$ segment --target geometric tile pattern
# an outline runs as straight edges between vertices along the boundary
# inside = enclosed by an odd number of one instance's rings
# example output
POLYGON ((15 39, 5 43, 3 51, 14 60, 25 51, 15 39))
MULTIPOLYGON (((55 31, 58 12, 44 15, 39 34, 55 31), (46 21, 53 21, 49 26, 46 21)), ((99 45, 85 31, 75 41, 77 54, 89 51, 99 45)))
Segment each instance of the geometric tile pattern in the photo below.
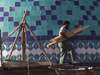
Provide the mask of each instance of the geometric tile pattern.
MULTIPOLYGON (((71 30, 78 27, 83 27, 87 25, 91 25, 89 26, 91 27, 82 33, 68 40, 69 43, 73 44, 76 50, 77 60, 83 62, 99 62, 100 56, 100 50, 99 52, 100 44, 99 42, 100 38, 100 8, 99 10, 100 4, 100 0, 1 0, 0 3, 0 27, 2 34, 2 40, 3 40, 20 24, 22 20, 24 13, 26 9, 28 10, 28 14, 27 15, 26 20, 32 30, 42 44, 45 49, 47 52, 50 58, 51 59, 56 62, 60 61, 59 60, 59 49, 57 45, 54 46, 48 49, 46 46, 49 42, 48 40, 58 35, 59 30, 65 20, 69 20, 71 23, 69 30, 71 30)), ((38 46, 36 42, 30 33, 28 29, 26 29, 27 39, 28 42, 27 43, 28 47, 26 51, 28 52, 29 56, 31 61, 47 61, 46 57, 44 55, 38 46)), ((16 32, 2 45, 3 55, 3 59, 8 57, 10 51, 14 40, 16 36, 17 32, 16 32)), ((15 48, 14 52, 18 54, 13 54, 13 59, 21 59, 21 33, 19 39, 18 37, 18 42, 15 48)), ((68 56, 66 61, 69 61, 70 59, 68 56)))
MULTIPOLYGON (((74 42, 68 41, 68 44, 73 45, 74 49, 75 47, 76 56, 76 60, 82 62, 100 62, 100 57, 99 59, 100 55, 100 48, 99 50, 100 46, 100 40, 99 42, 97 41, 85 41, 87 40, 82 41, 78 42, 80 41, 72 41, 74 42)), ((44 61, 48 61, 43 52, 39 47, 37 43, 35 42, 29 42, 27 43, 26 56, 27 54, 30 59, 30 61, 37 61, 41 62, 44 61)), ((40 41, 40 42, 44 48, 51 60, 53 60, 55 62, 59 62, 59 49, 58 45, 55 45, 50 48, 48 48, 45 46, 49 43, 42 41, 40 41)), ((18 42, 15 47, 14 51, 13 51, 11 59, 15 59, 20 60, 22 59, 22 55, 21 44, 22 43, 18 42)), ((5 43, 4 43, 2 47, 3 49, 3 59, 8 58, 10 51, 12 47, 12 43, 7 42, 5 43)), ((67 54, 65 62, 70 62, 70 57, 68 52, 68 56, 67 54)))
MULTIPOLYGON (((13 29, 14 30, 21 22, 22 20, 22 18, 24 14, 25 9, 29 10, 28 11, 28 13, 26 19, 29 25, 35 28, 33 30, 36 36, 49 36, 49 34, 50 33, 54 34, 50 36, 57 35, 58 35, 59 28, 62 26, 64 20, 69 20, 71 23, 71 25, 69 29, 71 30, 78 26, 82 27, 88 25, 92 26, 87 30, 87 33, 83 33, 80 35, 87 35, 94 36, 91 31, 94 31, 95 35, 99 35, 99 29, 96 29, 100 27, 99 15, 99 11, 100 1, 96 0, 98 1, 91 0, 89 1, 85 0, 83 1, 65 0, 56 0, 50 1, 40 0, 42 1, 36 0, 23 0, 5 1, 5 0, 1 2, 0 9, 0 17, 1 29, 3 33, 8 32, 9 35, 13 29), (49 31, 49 33, 47 32, 49 31)), ((13 37, 17 34, 15 34, 11 37, 13 37)), ((2 35, 4 38, 3 34, 2 35)))

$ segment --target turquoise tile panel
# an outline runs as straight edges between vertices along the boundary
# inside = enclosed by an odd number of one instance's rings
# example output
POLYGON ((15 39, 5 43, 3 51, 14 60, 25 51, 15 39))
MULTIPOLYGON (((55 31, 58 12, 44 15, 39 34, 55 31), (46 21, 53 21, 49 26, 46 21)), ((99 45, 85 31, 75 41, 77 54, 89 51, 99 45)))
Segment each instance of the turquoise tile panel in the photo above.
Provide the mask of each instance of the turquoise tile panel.
MULTIPOLYGON (((5 6, 7 7, 4 7, 4 12, 9 12, 9 7, 5 6)), ((0 3, 0 5, 1 5, 1 4, 0 3)))
POLYGON ((2 28, 4 26, 4 22, 0 22, 0 27, 2 28))
POLYGON ((0 13, 0 17, 3 17, 3 14, 5 13, 1 12, 0 13))
POLYGON ((50 5, 46 5, 45 8, 47 10, 51 10, 51 9, 50 5))
POLYGON ((21 8, 17 7, 15 7, 15 11, 17 12, 21 11, 21 8))
POLYGON ((14 7, 15 5, 15 1, 14 3, 13 1, 9 3, 11 7, 14 7))
POLYGON ((9 16, 11 17, 15 16, 15 12, 9 12, 9 16))
POLYGON ((15 12, 15 16, 14 14, 15 17, 20 17, 21 15, 21 13, 19 12, 15 12))
POLYGON ((27 3, 25 2, 21 2, 21 6, 27 6, 27 3))
MULTIPOLYGON (((43 26, 47 26, 47 21, 45 20, 41 22, 42 27, 43 26)), ((45 30, 47 30, 46 28, 45 30)))
POLYGON ((42 5, 40 6, 45 5, 45 0, 41 0, 40 2, 39 0, 39 4, 42 5))

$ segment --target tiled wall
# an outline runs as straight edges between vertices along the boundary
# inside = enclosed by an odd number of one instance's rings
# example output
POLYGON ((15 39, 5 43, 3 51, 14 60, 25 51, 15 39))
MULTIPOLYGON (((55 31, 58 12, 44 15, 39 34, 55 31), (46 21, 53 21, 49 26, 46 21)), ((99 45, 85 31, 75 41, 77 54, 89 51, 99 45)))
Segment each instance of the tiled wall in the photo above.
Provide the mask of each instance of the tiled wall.
MULTIPOLYGON (((76 56, 77 60, 83 62, 99 62, 100 56, 100 42, 99 44, 100 36, 100 13, 100 0, 0 0, 0 28, 2 32, 2 40, 3 40, 20 24, 22 20, 24 13, 25 10, 28 10, 28 14, 27 15, 26 20, 29 25, 34 33, 37 37, 41 44, 44 48, 48 54, 51 59, 56 62, 59 62, 59 50, 58 45, 56 45, 50 48, 47 48, 46 46, 49 42, 48 40, 58 35, 59 30, 63 23, 63 21, 68 20, 72 23, 71 24, 69 28, 69 30, 71 30, 78 27, 83 27, 87 25, 90 25, 90 28, 86 30, 82 33, 77 36, 74 37, 69 40, 68 39, 68 43, 73 45, 74 48, 75 46, 76 56)), ((36 42, 32 36, 27 27, 27 48, 26 52, 29 56, 31 61, 47 61, 47 60, 42 51, 38 46, 36 42)), ((2 49, 3 51, 3 59, 8 57, 9 54, 14 40, 16 36, 17 32, 15 32, 3 45, 2 49)), ((12 56, 13 59, 21 59, 21 33, 17 43, 13 53, 12 56)), ((66 61, 68 61, 70 60, 69 56, 66 61)))

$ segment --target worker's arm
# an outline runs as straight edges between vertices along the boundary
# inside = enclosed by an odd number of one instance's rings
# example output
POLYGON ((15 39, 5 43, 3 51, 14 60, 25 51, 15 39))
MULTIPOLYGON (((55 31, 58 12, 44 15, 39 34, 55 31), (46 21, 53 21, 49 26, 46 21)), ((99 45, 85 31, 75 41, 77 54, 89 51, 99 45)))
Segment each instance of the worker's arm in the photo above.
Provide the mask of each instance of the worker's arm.
POLYGON ((60 35, 62 35, 65 39, 69 39, 68 38, 64 33, 60 33, 60 35))

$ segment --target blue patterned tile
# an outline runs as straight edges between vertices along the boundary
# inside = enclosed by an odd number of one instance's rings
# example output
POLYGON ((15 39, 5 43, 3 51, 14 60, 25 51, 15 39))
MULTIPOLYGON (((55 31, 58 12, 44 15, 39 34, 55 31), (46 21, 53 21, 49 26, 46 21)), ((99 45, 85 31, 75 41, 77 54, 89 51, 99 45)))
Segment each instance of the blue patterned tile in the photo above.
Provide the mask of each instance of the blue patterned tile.
POLYGON ((34 57, 36 61, 39 61, 39 57, 40 57, 37 53, 34 57))
POLYGON ((94 6, 90 6, 90 10, 95 10, 94 6))
POLYGON ((53 35, 53 31, 52 30, 48 30, 48 35, 53 35))
POLYGON ((8 17, 8 21, 13 21, 13 17, 8 17))
POLYGON ((45 36, 41 36, 41 40, 47 40, 47 37, 45 36))
POLYGON ((87 15, 83 15, 83 20, 88 20, 88 16, 87 15))
POLYGON ((47 61, 47 59, 43 53, 41 53, 40 56, 41 57, 39 61, 40 62, 45 61, 43 62, 47 61))
POLYGON ((46 15, 41 15, 41 20, 46 20, 46 15))
POLYGON ((70 15, 72 15, 72 10, 67 10, 67 14, 70 15))
POLYGON ((35 37, 39 40, 41 40, 41 36, 39 36, 35 37))
POLYGON ((18 60, 22 60, 22 56, 20 54, 16 57, 18 60))
POLYGON ((34 31, 36 30, 36 26, 30 26, 31 30, 34 31))
POLYGON ((74 5, 79 5, 79 1, 74 1, 74 5))
POLYGON ((0 17, 0 22, 3 22, 4 21, 4 17, 0 17))
POLYGON ((61 5, 61 1, 56 1, 55 4, 57 5, 61 5))
POLYGON ((14 59, 12 60, 16 59, 16 57, 14 54, 12 57, 11 55, 11 59, 14 59))
POLYGON ((8 32, 3 32, 3 37, 7 37, 8 36, 8 32))
POLYGON ((79 54, 81 61, 82 63, 84 60, 84 54, 80 53, 82 54, 79 54))
POLYGON ((57 21, 58 25, 63 25, 63 21, 61 20, 59 20, 57 21))
POLYGON ((98 21, 99 26, 100 25, 100 21, 98 21))
POLYGON ((97 20, 97 17, 96 16, 92 16, 93 21, 94 20, 97 20))
POLYGON ((19 24, 19 22, 14 22, 14 26, 18 26, 19 24))
POLYGON ((51 10, 46 10, 46 15, 51 15, 51 10))
POLYGON ((4 12, 4 16, 9 16, 9 12, 4 12))
POLYGON ((51 8, 51 10, 56 10, 56 6, 52 5, 51 8))
POLYGON ((30 31, 26 31, 26 36, 30 36, 31 32, 30 31))
POLYGON ((85 6, 80 6, 81 11, 82 10, 85 10, 85 6))
POLYGON ((39 47, 37 43, 34 44, 34 49, 38 49, 38 47, 39 47))
POLYGON ((15 7, 10 7, 10 11, 15 11, 15 7))
POLYGON ((84 25, 84 21, 83 20, 79 20, 79 25, 84 25))
POLYGON ((15 2, 15 6, 17 7, 21 6, 20 3, 21 2, 15 2))
POLYGON ((51 15, 51 19, 53 20, 57 20, 57 16, 55 15, 51 15))
POLYGON ((34 6, 39 6, 39 1, 34 1, 34 6))
POLYGON ((4 7, 0 7, 0 12, 3 12, 4 11, 4 7))
POLYGON ((30 1, 34 1, 32 0, 27 0, 30 1))
POLYGON ((40 10, 45 10, 45 6, 40 6, 40 10))
POLYGON ((95 0, 93 3, 94 6, 98 6, 98 4, 95 0))
POLYGON ((86 11, 87 15, 91 15, 91 11, 88 10, 86 11))
POLYGON ((26 2, 26 0, 21 0, 21 2, 26 2))
POLYGON ((91 30, 91 35, 96 35, 95 31, 93 30, 91 30))
POLYGON ((80 25, 75 25, 74 28, 78 28, 79 26, 80 25))
POLYGON ((41 25, 41 21, 39 19, 37 22, 36 20, 36 25, 41 25))

